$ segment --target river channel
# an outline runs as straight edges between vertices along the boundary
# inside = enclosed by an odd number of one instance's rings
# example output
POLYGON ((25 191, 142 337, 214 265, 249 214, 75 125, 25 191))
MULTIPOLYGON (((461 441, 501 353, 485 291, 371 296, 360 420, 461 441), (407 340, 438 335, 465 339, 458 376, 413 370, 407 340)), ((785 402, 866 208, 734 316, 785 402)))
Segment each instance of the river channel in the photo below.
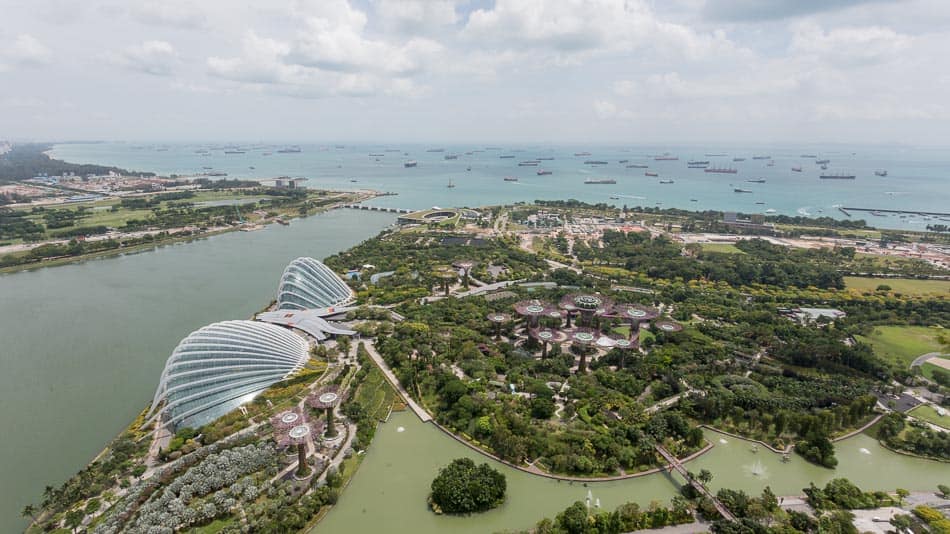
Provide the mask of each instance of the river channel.
POLYGON ((58 486, 87 463, 150 402, 165 360, 183 336, 207 324, 222 320, 247 318, 274 298, 283 268, 295 257, 309 255, 319 259, 350 247, 378 233, 396 219, 392 214, 338 210, 294 221, 288 227, 275 225, 253 232, 235 232, 138 253, 0 276, 0 430, 0 532, 15 532, 26 527, 19 510, 29 502, 39 502, 44 485, 58 486))
MULTIPOLYGON (((626 502, 637 502, 644 507, 654 500, 666 502, 677 493, 677 483, 666 472, 620 481, 587 484, 560 482, 515 470, 486 458, 448 437, 432 425, 423 423, 411 412, 393 413, 388 423, 381 424, 361 466, 335 507, 311 533, 360 532, 394 532, 394 525, 399 525, 398 531, 419 534, 448 532, 459 533, 479 533, 528 528, 543 517, 552 517, 575 501, 585 501, 589 491, 604 509, 611 510, 626 502), (427 510, 426 499, 431 481, 439 469, 455 458, 465 456, 480 462, 487 461, 506 474, 509 496, 503 505, 489 512, 468 517, 438 516, 427 510)), ((836 444, 837 469, 830 470, 815 466, 794 455, 789 463, 783 463, 780 455, 765 451, 753 452, 751 443, 706 430, 706 438, 716 446, 710 451, 686 465, 694 473, 705 467, 715 474, 710 486, 714 491, 724 487, 759 493, 768 484, 777 495, 800 495, 811 480, 820 486, 833 478, 845 476, 864 488, 890 490, 900 487, 912 490, 935 490, 936 485, 950 481, 950 464, 912 458, 888 451, 867 435, 862 434, 836 444)))

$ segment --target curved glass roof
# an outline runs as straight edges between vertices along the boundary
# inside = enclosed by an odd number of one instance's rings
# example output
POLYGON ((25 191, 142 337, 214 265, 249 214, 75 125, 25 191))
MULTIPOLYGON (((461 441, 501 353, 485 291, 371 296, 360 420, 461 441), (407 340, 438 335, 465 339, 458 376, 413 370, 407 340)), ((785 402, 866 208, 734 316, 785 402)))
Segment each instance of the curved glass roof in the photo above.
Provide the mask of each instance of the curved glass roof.
POLYGON ((199 419, 206 420, 207 411, 217 408, 233 409, 235 399, 245 400, 301 368, 309 358, 308 345, 303 338, 286 329, 266 323, 243 320, 212 323, 192 333, 180 342, 166 362, 149 414, 153 419, 160 416, 164 423, 174 425, 190 420, 199 414, 204 415, 199 419))
POLYGON ((309 257, 301 257, 292 261, 284 271, 280 281, 277 300, 277 308, 283 310, 297 310, 321 308, 346 305, 354 301, 354 295, 345 282, 335 273, 321 262, 309 257))

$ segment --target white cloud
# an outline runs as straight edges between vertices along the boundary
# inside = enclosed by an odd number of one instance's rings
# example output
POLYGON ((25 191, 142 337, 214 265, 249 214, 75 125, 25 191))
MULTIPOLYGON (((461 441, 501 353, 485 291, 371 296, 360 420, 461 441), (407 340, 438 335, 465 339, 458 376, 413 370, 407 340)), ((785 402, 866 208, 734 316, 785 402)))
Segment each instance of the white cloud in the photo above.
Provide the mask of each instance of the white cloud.
POLYGON ((704 35, 684 25, 661 21, 645 2, 637 0, 566 0, 555 2, 540 0, 497 0, 493 8, 473 11, 462 33, 475 46, 486 46, 495 50, 530 49, 558 64, 577 63, 596 55, 638 52, 650 50, 681 59, 698 60, 712 57, 737 56, 748 54, 728 39, 722 30, 704 35))
POLYGON ((450 0, 377 0, 376 5, 376 13, 382 25, 399 33, 413 35, 428 34, 440 31, 444 27, 454 25, 458 20, 454 2, 450 0))
POLYGON ((177 53, 173 45, 165 41, 152 40, 143 42, 139 44, 130 46, 119 52, 107 55, 108 59, 114 64, 123 68, 130 70, 158 76, 167 76, 172 74, 175 67, 179 60, 177 53))
POLYGON ((133 18, 142 24, 183 29, 201 29, 207 27, 208 21, 205 13, 198 8, 199 3, 181 2, 175 2, 167 0, 160 1, 150 1, 138 4, 131 4, 130 13, 133 18))
POLYGON ((44 65, 51 62, 52 54, 50 50, 41 42, 31 35, 27 34, 20 34, 10 43, 0 45, 0 71, 6 70, 22 66, 26 67, 44 65))
POLYGON ((890 60, 897 57, 913 43, 910 36, 900 34, 889 28, 880 26, 860 27, 842 27, 826 31, 816 24, 807 23, 797 26, 792 39, 791 52, 815 57, 837 65, 866 65, 890 60))

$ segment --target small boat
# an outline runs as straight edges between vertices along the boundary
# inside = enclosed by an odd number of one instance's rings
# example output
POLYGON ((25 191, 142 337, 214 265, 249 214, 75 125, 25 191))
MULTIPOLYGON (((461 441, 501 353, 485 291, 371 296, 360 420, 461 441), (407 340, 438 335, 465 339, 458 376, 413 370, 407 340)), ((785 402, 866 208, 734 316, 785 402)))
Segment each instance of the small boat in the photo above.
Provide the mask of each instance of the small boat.
POLYGON ((659 183, 662 184, 673 184, 675 180, 669 179, 665 180, 660 180, 659 183))
POLYGON ((738 188, 734 188, 734 192, 737 193, 753 193, 753 191, 745 189, 738 188))
POLYGON ((888 171, 886 170, 877 170, 873 173, 877 176, 882 177, 887 177, 888 175, 888 171))
POLYGON ((519 179, 516 177, 512 177, 508 176, 510 177, 505 177, 503 180, 506 182, 518 182, 519 179))
POLYGON ((619 165, 620 164, 624 164, 628 163, 629 160, 628 159, 618 160, 619 165))
POLYGON ((417 163, 415 160, 412 160, 405 162, 404 165, 405 168, 410 168, 417 167, 417 163))
POLYGON ((349 180, 351 183, 355 183, 359 181, 358 180, 354 178, 349 180))
POLYGON ((800 166, 794 166, 790 169, 794 172, 802 172, 802 167, 800 166))
POLYGON ((759 178, 761 179, 753 179, 747 180, 747 182, 752 183, 764 183, 767 181, 764 179, 759 178))
POLYGON ((816 159, 815 163, 821 165, 830 163, 830 159, 816 159))
POLYGON ((592 154, 589 152, 578 152, 574 153, 574 156, 578 157, 585 156, 589 156, 592 154))
POLYGON ((540 169, 535 173, 540 176, 545 175, 552 175, 553 173, 552 171, 543 169, 540 169))
POLYGON ((826 170, 828 169, 828 165, 827 164, 823 164, 820 166, 821 170, 826 170))
POLYGON ((771 159, 771 155, 755 155, 751 158, 754 160, 767 160, 771 159))
POLYGON ((456 160, 458 159, 458 155, 454 154, 447 154, 444 156, 444 160, 456 160))
POLYGON ((755 202, 755 204, 760 205, 765 205, 765 202, 760 201, 756 201, 758 202, 755 202))
POLYGON ((764 212, 768 214, 777 213, 777 210, 773 209, 769 208, 771 209, 768 209, 764 212))
POLYGON ((733 157, 733 162, 740 162, 745 161, 746 158, 739 157, 735 157, 734 159, 733 157))
POLYGON ((466 169, 466 171, 471 171, 471 167, 469 165, 466 169))
POLYGON ((690 202, 698 202, 698 199, 690 199, 690 202))
POLYGON ((253 166, 249 166, 249 170, 255 170, 255 167, 253 166))
POLYGON ((773 167, 775 166, 775 162, 770 160, 767 165, 769 167, 773 167))
POLYGON ((451 179, 450 178, 448 185, 447 183, 447 188, 454 188, 456 187, 454 183, 453 183, 451 179))
POLYGON ((279 224, 285 226, 289 226, 290 224, 290 222, 280 217, 279 217, 274 220, 279 224))
POLYGON ((657 172, 647 171, 643 174, 645 174, 645 176, 656 177, 658 177, 658 173, 657 172))
POLYGON ((609 198, 612 200, 619 200, 619 197, 615 196, 610 196, 609 198))

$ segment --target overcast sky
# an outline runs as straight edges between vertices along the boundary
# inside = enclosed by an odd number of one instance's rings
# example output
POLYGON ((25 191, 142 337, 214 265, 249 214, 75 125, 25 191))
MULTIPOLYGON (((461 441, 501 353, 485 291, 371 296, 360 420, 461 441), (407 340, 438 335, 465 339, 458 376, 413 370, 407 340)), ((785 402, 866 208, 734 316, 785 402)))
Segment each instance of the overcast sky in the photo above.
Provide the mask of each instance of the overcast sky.
POLYGON ((950 1, 944 0, 457 0, 263 0, 249 3, 236 0, 0 0, 0 138, 41 139, 349 141, 693 143, 808 142, 950 144, 950 1))

